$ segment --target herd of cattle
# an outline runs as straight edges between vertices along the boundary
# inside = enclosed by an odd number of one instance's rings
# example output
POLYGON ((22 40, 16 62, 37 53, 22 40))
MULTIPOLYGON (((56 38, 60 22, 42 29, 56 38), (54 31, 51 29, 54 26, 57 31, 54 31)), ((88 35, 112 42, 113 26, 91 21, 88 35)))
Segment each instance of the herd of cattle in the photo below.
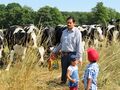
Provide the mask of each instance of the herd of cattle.
MULTIPOLYGON (((42 29, 38 29, 37 27, 32 24, 28 24, 30 25, 18 26, 19 25, 10 26, 9 28, 2 30, 1 28, 0 33, 0 64, 2 64, 2 58, 4 58, 2 54, 3 54, 4 48, 5 47, 7 46, 9 50, 9 60, 10 60, 8 64, 7 65, 6 70, 9 70, 12 63, 14 59, 15 54, 21 55, 21 58, 24 59, 26 54, 26 49, 27 51, 28 47, 32 47, 36 49, 38 49, 39 53, 41 57, 40 58, 40 62, 44 62, 44 57, 45 51, 49 51, 49 50, 54 48, 51 48, 57 46, 60 42, 61 34, 62 36, 62 31, 66 29, 68 27, 65 25, 59 25, 54 28, 50 27, 46 27, 42 29)), ((109 43, 111 43, 111 41, 115 41, 120 39, 120 27, 117 27, 114 25, 109 24, 108 26, 104 28, 100 25, 96 24, 97 25, 86 25, 78 26, 78 28, 81 32, 82 36, 83 51, 84 49, 85 43, 89 41, 88 45, 95 45, 97 48, 100 41, 101 42, 106 38, 109 43)))

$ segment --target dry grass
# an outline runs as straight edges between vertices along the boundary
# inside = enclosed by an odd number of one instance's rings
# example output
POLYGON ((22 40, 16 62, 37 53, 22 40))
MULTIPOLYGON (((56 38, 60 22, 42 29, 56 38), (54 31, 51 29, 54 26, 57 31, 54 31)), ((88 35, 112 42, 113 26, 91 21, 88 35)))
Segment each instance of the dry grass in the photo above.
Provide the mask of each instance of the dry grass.
MULTIPOLYGON (((51 71, 48 71, 48 68, 46 67, 39 66, 39 62, 38 62, 36 50, 30 48, 27 50, 27 54, 25 60, 21 62, 18 62, 11 67, 10 70, 11 71, 7 71, 1 70, 0 75, 0 90, 69 90, 67 84, 63 86, 62 86, 58 84, 60 81, 60 74, 61 70, 59 66, 59 69, 51 71)), ((98 63, 100 67, 100 72, 98 78, 98 90, 120 90, 120 52, 120 48, 119 43, 113 43, 113 45, 109 46, 105 46, 104 43, 102 48, 98 48, 98 50, 100 54, 100 58, 98 63)), ((88 64, 88 62, 86 58, 86 54, 84 54, 83 66, 81 68, 79 65, 79 70, 80 80, 83 79, 80 77, 82 77, 86 64, 88 64)), ((84 90, 83 88, 83 84, 80 82, 80 90, 84 90)), ((60 65, 60 60, 59 63, 60 65)))

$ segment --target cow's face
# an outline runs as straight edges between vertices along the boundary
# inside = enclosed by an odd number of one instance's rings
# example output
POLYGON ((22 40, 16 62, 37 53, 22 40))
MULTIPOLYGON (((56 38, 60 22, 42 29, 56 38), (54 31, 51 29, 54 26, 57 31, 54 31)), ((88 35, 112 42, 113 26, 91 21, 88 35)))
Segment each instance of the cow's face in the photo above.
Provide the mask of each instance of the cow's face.
POLYGON ((28 36, 31 36, 27 39, 29 39, 33 47, 37 47, 37 37, 36 37, 39 31, 38 28, 33 25, 28 26, 26 27, 28 36))
POLYGON ((104 38, 102 29, 100 28, 102 27, 96 27, 97 34, 98 38, 99 41, 103 41, 104 38))
POLYGON ((23 31, 25 30, 20 27, 17 27, 13 33, 14 37, 14 43, 16 44, 20 44, 18 45, 23 44, 25 43, 26 33, 27 32, 23 31))
POLYGON ((102 41, 104 39, 102 30, 101 30, 100 26, 95 25, 91 25, 91 26, 88 32, 89 32, 89 33, 93 39, 99 39, 97 40, 102 41))

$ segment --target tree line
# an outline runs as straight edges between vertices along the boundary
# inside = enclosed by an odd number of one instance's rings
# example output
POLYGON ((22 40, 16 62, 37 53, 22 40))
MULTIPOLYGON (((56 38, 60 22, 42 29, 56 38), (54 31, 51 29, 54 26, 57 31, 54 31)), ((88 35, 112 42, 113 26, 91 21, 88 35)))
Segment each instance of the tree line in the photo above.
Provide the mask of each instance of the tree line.
POLYGON ((75 19, 78 25, 87 24, 103 24, 105 25, 112 20, 115 20, 120 19, 120 12, 118 12, 114 9, 103 6, 105 5, 101 2, 98 2, 96 6, 91 9, 91 12, 66 12, 60 11, 55 7, 45 6, 41 8, 37 11, 34 11, 31 7, 25 6, 22 7, 19 3, 9 3, 8 5, 0 4, 0 28, 6 28, 12 25, 17 25, 32 24, 30 23, 40 26, 40 25, 45 26, 50 26, 54 27, 59 24, 65 24, 66 20, 66 19, 68 16, 72 16, 76 18, 75 19))

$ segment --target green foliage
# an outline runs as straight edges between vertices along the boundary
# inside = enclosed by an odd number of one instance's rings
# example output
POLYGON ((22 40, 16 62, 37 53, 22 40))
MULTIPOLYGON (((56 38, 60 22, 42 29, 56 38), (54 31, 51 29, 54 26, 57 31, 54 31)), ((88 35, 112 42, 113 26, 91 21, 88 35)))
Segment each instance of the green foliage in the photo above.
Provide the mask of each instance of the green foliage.
POLYGON ((34 23, 35 15, 35 13, 32 8, 25 6, 24 5, 22 12, 22 22, 20 23, 25 24, 27 24, 34 23))
POLYGON ((106 24, 106 23, 109 19, 108 15, 108 11, 106 7, 104 6, 102 2, 98 2, 96 6, 96 7, 93 8, 92 11, 94 15, 94 19, 95 21, 93 22, 98 23, 106 24))
POLYGON ((6 16, 5 4, 4 6, 4 4, 0 4, 0 28, 3 28, 2 25, 3 27, 6 21, 6 17, 5 19, 6 16))
POLYGON ((41 8, 37 11, 34 11, 31 7, 25 6, 22 7, 20 4, 16 3, 9 3, 8 5, 0 4, 0 28, 6 28, 12 25, 19 25, 28 24, 32 23, 39 26, 42 24, 42 26, 50 26, 54 27, 59 24, 66 24, 66 18, 69 16, 73 16, 75 18, 76 22, 77 25, 88 24, 95 24, 97 23, 105 25, 113 19, 120 19, 120 13, 115 10, 114 9, 105 7, 102 2, 98 2, 96 6, 94 8, 93 7, 91 12, 61 12, 55 7, 46 6, 41 8))
POLYGON ((63 17, 61 13, 57 8, 54 8, 47 6, 44 7, 39 9, 37 13, 36 20, 36 24, 42 23, 44 27, 45 26, 55 26, 56 25, 64 22, 63 17))

